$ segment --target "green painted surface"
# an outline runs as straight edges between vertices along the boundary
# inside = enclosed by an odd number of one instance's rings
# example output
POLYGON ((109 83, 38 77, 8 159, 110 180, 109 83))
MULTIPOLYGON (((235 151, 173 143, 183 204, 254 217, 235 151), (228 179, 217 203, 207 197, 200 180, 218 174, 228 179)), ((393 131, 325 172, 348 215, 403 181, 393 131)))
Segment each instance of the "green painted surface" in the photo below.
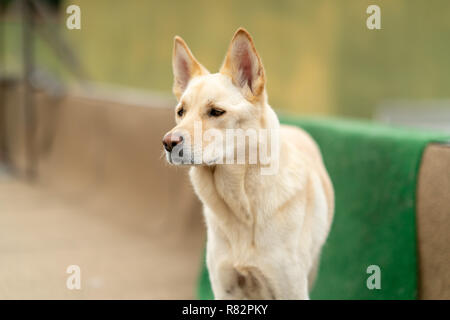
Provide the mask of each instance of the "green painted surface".
MULTIPOLYGON (((432 141, 441 141, 450 139, 448 135, 387 127, 366 122, 335 119, 301 118, 281 117, 283 123, 297 125, 309 132, 318 143, 322 151, 325 163, 334 185, 336 197, 336 207, 334 223, 328 239, 323 249, 320 269, 316 284, 311 294, 311 299, 417 299, 417 271, 415 209, 415 194, 417 177, 422 154, 425 146, 432 141), (381 269, 381 290, 368 290, 365 282, 369 276, 366 272, 368 265, 378 265, 381 269)), ((202 268, 197 295, 201 299, 209 299, 213 297, 210 287, 206 267, 202 268)))

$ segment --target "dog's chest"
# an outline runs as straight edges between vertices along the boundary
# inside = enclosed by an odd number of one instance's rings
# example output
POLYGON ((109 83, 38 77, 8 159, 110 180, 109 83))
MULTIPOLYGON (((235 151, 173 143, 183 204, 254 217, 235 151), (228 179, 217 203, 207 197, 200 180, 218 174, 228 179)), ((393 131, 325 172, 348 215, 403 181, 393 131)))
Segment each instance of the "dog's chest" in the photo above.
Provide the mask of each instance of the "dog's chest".
POLYGON ((253 220, 253 216, 259 211, 259 205, 261 202, 259 198, 260 192, 258 185, 261 186, 260 182, 255 180, 255 176, 250 172, 248 168, 240 168, 231 171, 229 170, 218 170, 214 173, 213 186, 217 195, 226 205, 226 206, 234 215, 242 218, 249 223, 253 220))

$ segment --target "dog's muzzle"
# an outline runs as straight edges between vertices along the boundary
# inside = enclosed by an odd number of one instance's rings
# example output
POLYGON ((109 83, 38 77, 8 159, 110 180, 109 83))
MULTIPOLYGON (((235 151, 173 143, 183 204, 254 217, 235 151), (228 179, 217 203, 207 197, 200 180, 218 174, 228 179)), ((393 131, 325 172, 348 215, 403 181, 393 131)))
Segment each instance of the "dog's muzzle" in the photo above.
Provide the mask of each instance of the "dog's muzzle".
POLYGON ((182 144, 183 142, 183 136, 175 133, 170 133, 169 131, 164 137, 162 142, 164 147, 166 151, 171 152, 178 144, 179 148, 182 144))

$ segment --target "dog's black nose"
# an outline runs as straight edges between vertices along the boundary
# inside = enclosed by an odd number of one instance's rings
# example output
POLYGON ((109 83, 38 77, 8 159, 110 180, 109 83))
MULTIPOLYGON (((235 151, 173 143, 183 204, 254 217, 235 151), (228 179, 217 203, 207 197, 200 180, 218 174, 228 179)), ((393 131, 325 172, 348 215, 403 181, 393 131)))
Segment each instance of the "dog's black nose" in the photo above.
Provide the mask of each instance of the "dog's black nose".
POLYGON ((174 147, 179 144, 183 141, 183 137, 181 135, 174 133, 170 133, 169 131, 164 137, 162 142, 164 146, 165 150, 166 150, 169 152, 171 152, 174 147))

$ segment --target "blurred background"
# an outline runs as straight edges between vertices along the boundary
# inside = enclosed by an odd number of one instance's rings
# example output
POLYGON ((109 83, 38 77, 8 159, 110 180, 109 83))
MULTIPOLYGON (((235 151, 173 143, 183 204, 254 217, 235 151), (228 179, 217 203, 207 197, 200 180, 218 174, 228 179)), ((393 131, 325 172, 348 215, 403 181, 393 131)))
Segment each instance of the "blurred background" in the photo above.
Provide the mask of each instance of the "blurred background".
POLYGON ((203 0, 182 1, 112 0, 0 0, 0 226, 0 298, 194 298, 205 238, 200 206, 192 191, 183 169, 168 168, 161 157, 161 137, 173 124, 173 111, 171 55, 174 35, 182 36, 201 63, 212 72, 218 71, 233 34, 238 27, 245 27, 252 35, 266 70, 269 101, 272 107, 285 117, 311 115, 342 118, 354 118, 398 126, 417 127, 424 131, 450 132, 450 2, 446 0, 398 0, 394 1, 334 0, 299 1, 235 0, 215 2, 203 0), (81 266, 84 290, 66 290, 66 267, 73 264, 81 266), (368 30, 366 7, 375 3, 381 7, 381 30, 368 30), (65 22, 71 14, 65 10, 73 3, 81 8, 81 29, 68 29, 65 22), (179 202, 169 196, 178 191, 179 202))
MULTIPOLYGON (((35 64, 65 83, 73 81, 72 75, 55 50, 60 39, 76 58, 83 70, 83 75, 90 81, 111 83, 151 90, 170 95, 172 86, 171 53, 174 35, 179 35, 184 38, 197 58, 211 71, 218 71, 233 33, 240 26, 246 27, 253 36, 267 72, 268 82, 267 86, 271 104, 276 109, 282 111, 370 118, 377 114, 377 109, 381 104, 399 100, 421 101, 447 99, 449 95, 450 62, 448 58, 450 31, 450 2, 443 0, 422 1, 418 0, 381 1, 381 30, 369 30, 366 26, 366 8, 374 1, 244 1, 233 0, 216 3, 200 0, 188 1, 127 1, 111 0, 81 1, 40 1, 51 9, 45 20, 39 13, 36 18, 35 64), (64 10, 70 3, 79 5, 82 12, 82 30, 68 30, 65 26, 67 15, 64 10)), ((20 12, 14 8, 18 1, 2 0, 2 67, 6 73, 20 73, 22 69, 21 26, 20 12)), ((448 101, 442 104, 448 109, 448 101)))

